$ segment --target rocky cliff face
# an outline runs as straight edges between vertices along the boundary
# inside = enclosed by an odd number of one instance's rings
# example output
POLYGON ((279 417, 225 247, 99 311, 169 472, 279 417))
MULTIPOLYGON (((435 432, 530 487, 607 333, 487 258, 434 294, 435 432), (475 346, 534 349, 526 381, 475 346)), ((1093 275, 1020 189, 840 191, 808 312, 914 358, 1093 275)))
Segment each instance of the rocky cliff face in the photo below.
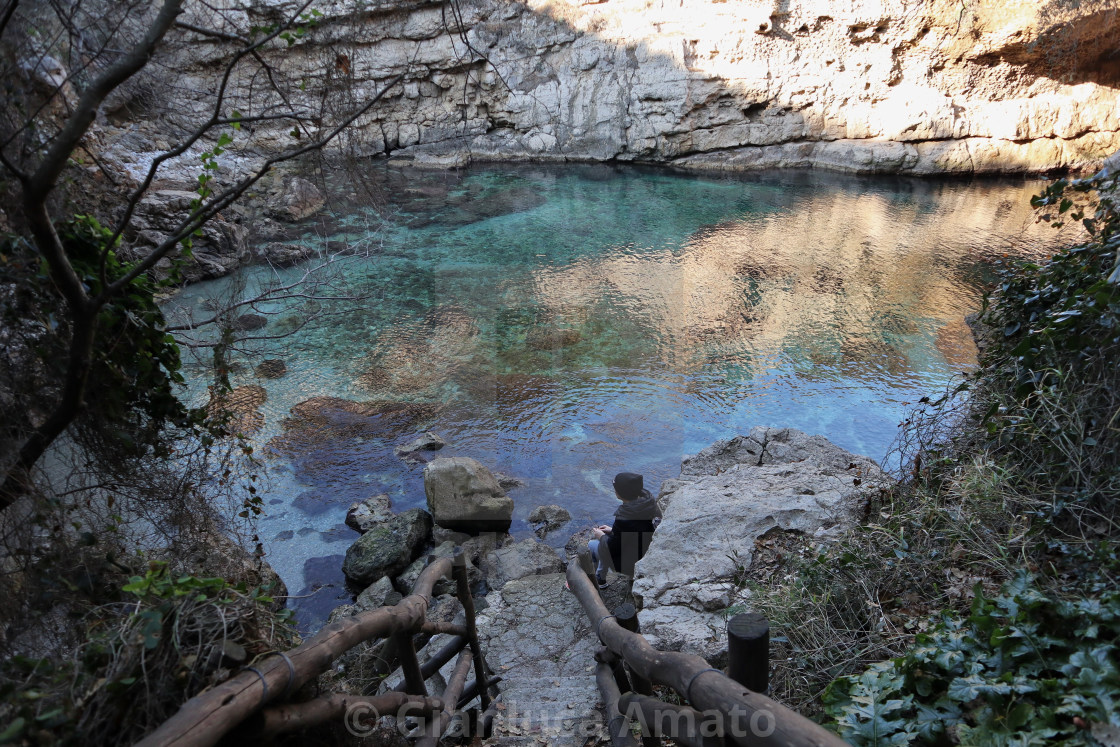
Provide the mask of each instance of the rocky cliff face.
MULTIPOLYGON (((278 66, 311 90, 332 85, 360 102, 397 74, 404 76, 384 102, 358 124, 351 143, 360 151, 453 165, 472 159, 555 159, 647 161, 699 168, 744 169, 784 166, 822 166, 845 170, 919 173, 1010 172, 1089 167, 1120 147, 1120 13, 1115 0, 1004 0, 982 3, 965 0, 744 0, 729 2, 690 2, 666 0, 462 0, 456 5, 426 0, 333 1, 321 6, 325 19, 306 42, 272 52, 278 66)), ((191 46, 183 83, 205 90, 221 41, 207 40, 191 46)), ((256 0, 255 15, 277 14, 289 7, 275 0, 256 0)))

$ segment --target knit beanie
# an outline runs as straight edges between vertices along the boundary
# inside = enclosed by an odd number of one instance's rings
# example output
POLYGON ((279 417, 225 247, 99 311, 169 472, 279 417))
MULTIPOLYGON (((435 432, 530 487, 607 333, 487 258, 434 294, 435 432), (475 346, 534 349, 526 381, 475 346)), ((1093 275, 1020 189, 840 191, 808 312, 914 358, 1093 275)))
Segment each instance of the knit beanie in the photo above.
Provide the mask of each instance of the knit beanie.
POLYGON ((623 472, 616 475, 613 486, 619 497, 624 500, 632 500, 641 496, 643 489, 643 478, 641 474, 623 472))

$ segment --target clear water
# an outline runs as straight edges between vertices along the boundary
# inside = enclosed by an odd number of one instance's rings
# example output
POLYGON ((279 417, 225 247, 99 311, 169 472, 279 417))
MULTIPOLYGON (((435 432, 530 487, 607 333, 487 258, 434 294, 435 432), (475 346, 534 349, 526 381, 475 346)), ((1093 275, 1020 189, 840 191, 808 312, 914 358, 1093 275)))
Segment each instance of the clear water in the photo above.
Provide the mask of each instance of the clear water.
MULTIPOLYGON (((320 308, 329 315, 308 321, 306 298, 269 305, 268 335, 299 328, 287 337, 247 344, 260 355, 284 358, 290 370, 282 379, 259 381, 247 367, 233 382, 263 384, 268 392, 259 444, 272 444, 266 515, 259 528, 271 561, 294 593, 320 592, 296 602, 302 623, 312 626, 348 595, 341 582, 341 556, 356 535, 342 524, 347 506, 353 501, 386 491, 398 510, 424 505, 421 470, 394 457, 393 447, 431 429, 449 442, 441 456, 469 456, 526 484, 510 492, 516 503, 514 532, 526 532, 525 517, 536 506, 555 502, 568 507, 578 525, 608 520, 615 506, 608 484, 618 470, 642 472, 651 488, 678 474, 681 456, 759 425, 790 426, 823 435, 852 451, 883 458, 908 407, 975 364, 975 348, 962 318, 979 307, 982 283, 1002 257, 1045 254, 1063 238, 1035 223, 1028 202, 1039 183, 935 181, 796 173, 719 178, 600 166, 474 168, 460 174, 373 170, 378 199, 335 203, 334 219, 299 239, 319 249, 341 240, 362 256, 334 265, 332 293, 353 299, 320 308), (335 421, 293 440, 283 421, 293 405, 320 394, 373 403, 384 415, 335 421)), ((215 295, 243 296, 270 279, 294 280, 306 266, 275 273, 260 269, 186 289, 168 308, 172 313, 197 312, 215 295)))

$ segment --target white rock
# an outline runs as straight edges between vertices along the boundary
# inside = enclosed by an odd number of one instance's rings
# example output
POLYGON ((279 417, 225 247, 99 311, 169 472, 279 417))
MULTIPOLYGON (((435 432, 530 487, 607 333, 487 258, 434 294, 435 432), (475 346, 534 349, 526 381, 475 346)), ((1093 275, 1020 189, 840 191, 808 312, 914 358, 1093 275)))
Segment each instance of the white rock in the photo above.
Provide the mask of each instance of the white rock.
POLYGON ((878 489, 886 479, 874 461, 841 449, 820 436, 811 436, 797 430, 757 427, 747 435, 716 443, 698 454, 683 458, 681 478, 663 488, 662 499, 669 502, 647 555, 637 564, 633 592, 642 601, 642 631, 660 646, 711 657, 723 650, 718 642, 725 624, 720 613, 730 606, 740 568, 751 565, 755 540, 776 527, 823 538, 855 523, 862 516, 869 493, 878 489))

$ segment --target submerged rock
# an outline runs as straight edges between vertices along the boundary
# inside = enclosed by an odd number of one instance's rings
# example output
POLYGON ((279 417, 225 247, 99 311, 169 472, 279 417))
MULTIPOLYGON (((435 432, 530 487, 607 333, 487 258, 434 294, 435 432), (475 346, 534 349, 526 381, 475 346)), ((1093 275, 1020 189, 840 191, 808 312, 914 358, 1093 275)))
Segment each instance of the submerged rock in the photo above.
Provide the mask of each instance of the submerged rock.
POLYGON ((207 406, 208 416, 212 419, 228 418, 225 425, 229 432, 250 435, 262 428, 266 419, 259 409, 267 400, 267 391, 261 386, 252 384, 237 387, 227 392, 219 392, 216 387, 210 386, 210 400, 207 406))
POLYGON ((268 448, 281 455, 303 459, 319 447, 339 443, 347 439, 398 438, 403 434, 416 429, 419 423, 432 417, 437 410, 434 405, 393 402, 361 402, 330 396, 315 396, 290 408, 291 416, 282 421, 283 432, 269 441, 268 448))
POLYGON ((546 329, 542 330, 535 330, 526 337, 526 346, 533 350, 542 351, 556 350, 574 345, 582 339, 582 335, 578 330, 564 329, 546 329))
POLYGON ((682 476, 669 487, 667 509, 646 556, 637 565, 633 591, 643 604, 642 630, 657 647, 697 653, 718 665, 726 651, 724 610, 731 605, 741 569, 750 567, 756 540, 774 528, 819 536, 834 534, 860 520, 870 494, 884 484, 886 479, 874 461, 851 453, 820 437, 792 429, 757 427, 747 435, 720 442, 682 461, 682 476))
POLYGON ((512 523, 513 503, 486 467, 470 457, 437 458, 424 468, 424 484, 428 507, 436 524, 444 528, 458 530, 473 534, 490 531, 506 532, 512 523))
POLYGON ((343 570, 347 578, 353 582, 368 586, 384 576, 395 576, 405 569, 416 557, 428 539, 432 524, 431 516, 421 509, 413 509, 392 517, 387 521, 372 527, 348 548, 343 565, 343 570))
POLYGON ((260 329, 266 326, 268 321, 265 316, 257 314, 243 314, 233 319, 229 326, 236 331, 252 331, 260 329))
POLYGON ((282 359, 266 359, 259 364, 255 370, 257 376, 261 378, 272 379, 283 377, 287 372, 287 367, 285 363, 282 359))
POLYGON ((558 505, 547 505, 537 507, 529 514, 528 521, 534 532, 542 539, 546 537, 548 533, 564 526, 571 520, 571 515, 568 510, 558 505))
POLYGON ((429 453, 437 451, 445 446, 446 442, 438 435, 430 431, 424 433, 406 444, 396 446, 394 452, 397 457, 410 464, 424 463, 428 460, 428 456, 425 452, 429 453))

